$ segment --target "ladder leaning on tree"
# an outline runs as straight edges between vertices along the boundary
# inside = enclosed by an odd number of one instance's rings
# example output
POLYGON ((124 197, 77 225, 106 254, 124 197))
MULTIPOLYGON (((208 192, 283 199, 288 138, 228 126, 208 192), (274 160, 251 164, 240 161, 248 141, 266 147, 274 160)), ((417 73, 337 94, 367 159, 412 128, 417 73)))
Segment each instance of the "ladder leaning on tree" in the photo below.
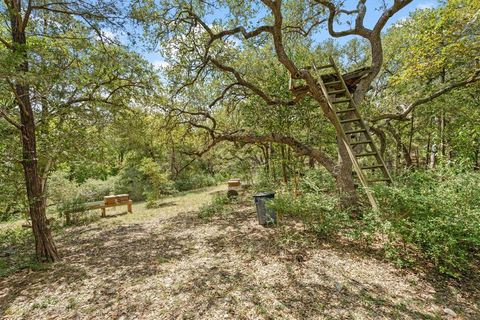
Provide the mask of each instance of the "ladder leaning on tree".
POLYGON ((326 102, 333 112, 334 116, 333 120, 337 122, 337 134, 344 144, 352 162, 355 173, 364 189, 371 204, 374 209, 378 209, 377 203, 369 187, 372 183, 381 182, 391 183, 392 179, 365 123, 339 70, 332 57, 329 57, 330 64, 318 67, 318 69, 314 64, 313 68, 316 74, 318 84, 325 98, 326 102), (336 80, 329 82, 324 82, 319 70, 332 69, 336 80))

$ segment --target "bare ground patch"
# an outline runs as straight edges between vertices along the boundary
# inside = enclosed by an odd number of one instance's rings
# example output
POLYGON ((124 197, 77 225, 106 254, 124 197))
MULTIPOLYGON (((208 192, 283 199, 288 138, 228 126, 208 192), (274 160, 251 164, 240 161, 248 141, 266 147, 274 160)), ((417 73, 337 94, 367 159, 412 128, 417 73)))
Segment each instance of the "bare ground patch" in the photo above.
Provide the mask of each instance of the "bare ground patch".
POLYGON ((232 214, 206 221, 195 217, 198 203, 205 202, 211 190, 196 194, 189 199, 179 198, 166 200, 170 204, 151 211, 105 220, 87 226, 71 228, 57 241, 63 256, 62 262, 36 272, 25 270, 0 280, 0 314, 6 319, 292 319, 422 319, 455 318, 447 313, 454 311, 459 319, 480 319, 478 292, 463 292, 445 282, 431 281, 425 274, 397 269, 388 263, 344 248, 310 239, 294 224, 273 229, 257 225, 252 206, 243 206, 232 214))

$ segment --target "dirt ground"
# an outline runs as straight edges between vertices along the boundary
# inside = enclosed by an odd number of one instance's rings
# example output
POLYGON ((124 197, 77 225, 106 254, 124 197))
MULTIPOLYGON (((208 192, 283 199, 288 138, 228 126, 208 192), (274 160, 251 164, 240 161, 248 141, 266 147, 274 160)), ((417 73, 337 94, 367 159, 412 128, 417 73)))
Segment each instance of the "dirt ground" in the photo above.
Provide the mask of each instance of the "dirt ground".
POLYGON ((253 206, 243 205, 230 214, 206 220, 198 218, 195 211, 220 188, 211 188, 201 192, 165 199, 160 208, 147 210, 143 204, 134 205, 134 215, 124 215, 120 210, 108 212, 111 217, 85 226, 70 228, 56 239, 63 261, 40 271, 23 270, 0 280, 0 316, 4 319, 441 319, 480 319, 480 303, 478 290, 464 290, 446 280, 432 279, 425 273, 395 268, 392 264, 363 253, 351 246, 325 243, 312 239, 303 233, 300 226, 295 224, 274 228, 263 228, 257 224, 253 206))

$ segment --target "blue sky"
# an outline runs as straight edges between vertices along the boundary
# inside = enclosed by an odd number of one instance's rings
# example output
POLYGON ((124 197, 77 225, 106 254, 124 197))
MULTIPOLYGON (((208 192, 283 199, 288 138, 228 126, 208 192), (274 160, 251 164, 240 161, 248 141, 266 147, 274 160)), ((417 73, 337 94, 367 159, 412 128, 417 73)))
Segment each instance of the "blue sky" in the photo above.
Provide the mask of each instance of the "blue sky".
MULTIPOLYGON (((438 6, 438 0, 415 0, 410 4, 404 8, 391 18, 387 24, 387 28, 400 20, 407 18, 410 12, 420 9, 432 8, 438 6)), ((374 10, 374 8, 380 5, 383 1, 375 0, 367 0, 367 6, 368 10, 365 19, 365 26, 372 27, 382 13, 378 10, 374 10)), ((137 47, 137 51, 146 59, 157 67, 163 66, 164 62, 162 56, 158 52, 146 51, 137 47)), ((350 9, 354 9, 358 0, 347 0, 345 3, 345 8, 350 9)), ((321 41, 328 38, 328 33, 324 33, 319 36, 321 41)), ((347 41, 352 38, 345 37, 340 41, 343 42, 347 41)), ((337 26, 337 30, 341 30, 342 26, 337 26)), ((391 0, 386 2, 388 3, 392 2, 391 0)), ((343 26, 344 29, 347 26, 343 26)))

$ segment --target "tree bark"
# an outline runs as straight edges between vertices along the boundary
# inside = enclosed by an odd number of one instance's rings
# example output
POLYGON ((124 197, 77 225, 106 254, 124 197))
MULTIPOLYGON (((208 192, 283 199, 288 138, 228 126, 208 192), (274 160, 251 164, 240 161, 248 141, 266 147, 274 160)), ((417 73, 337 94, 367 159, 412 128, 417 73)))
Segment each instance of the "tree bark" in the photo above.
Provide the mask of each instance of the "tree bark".
POLYGON ((268 145, 262 145, 261 148, 264 158, 265 172, 268 177, 270 174, 270 163, 269 154, 268 145))
POLYGON ((430 163, 430 152, 431 138, 431 134, 428 135, 428 136, 426 148, 426 153, 425 160, 426 168, 428 168, 430 163))
POLYGON ((475 171, 479 171, 480 169, 479 157, 480 153, 480 144, 475 151, 474 154, 474 163, 473 170, 475 171))
POLYGON ((339 153, 339 170, 336 176, 336 183, 340 193, 340 204, 341 208, 346 209, 358 206, 358 199, 353 178, 352 171, 352 163, 347 150, 341 138, 337 138, 337 142, 339 153))
POLYGON ((397 146, 396 157, 397 155, 397 170, 400 169, 401 156, 403 152, 403 154, 405 161, 405 166, 406 168, 410 168, 413 164, 410 152, 409 153, 409 148, 403 143, 402 138, 399 132, 390 124, 389 124, 387 128, 390 133, 391 133, 393 137, 396 142, 397 146))
MULTIPOLYGON (((46 216, 46 203, 42 186, 36 151, 36 138, 34 117, 32 105, 30 98, 30 84, 24 80, 16 80, 14 87, 14 92, 17 104, 19 108, 21 128, 21 139, 23 154, 22 166, 23 166, 27 194, 29 205, 29 211, 32 222, 32 226, 35 242, 35 250, 37 259, 41 262, 55 262, 58 258, 58 254, 48 224, 46 216)), ((17 69, 18 74, 24 74, 29 71, 27 51, 25 47, 26 45, 25 22, 21 15, 21 0, 11 0, 9 3, 12 41, 13 39, 12 51, 20 56, 22 60, 17 69)))
POLYGON ((440 149, 442 156, 442 160, 443 162, 446 154, 446 145, 445 130, 446 124, 445 115, 445 111, 442 110, 440 116, 440 122, 439 127, 440 125, 439 131, 440 129, 440 149))
POLYGON ((283 182, 287 185, 289 180, 286 166, 286 163, 285 146, 283 145, 280 146, 281 152, 282 161, 281 163, 283 179, 283 182))

